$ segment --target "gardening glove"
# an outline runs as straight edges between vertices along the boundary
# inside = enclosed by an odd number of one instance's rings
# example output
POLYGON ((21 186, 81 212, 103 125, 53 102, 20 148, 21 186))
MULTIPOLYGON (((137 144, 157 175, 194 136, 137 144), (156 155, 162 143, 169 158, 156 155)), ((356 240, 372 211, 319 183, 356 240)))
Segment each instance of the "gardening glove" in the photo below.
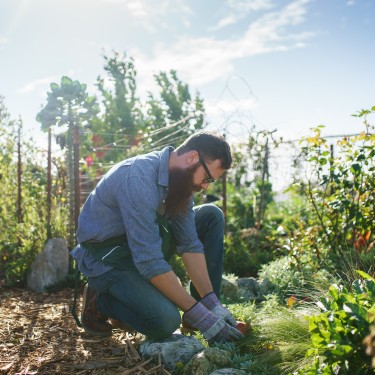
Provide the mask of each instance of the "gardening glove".
POLYGON ((232 315, 229 310, 224 307, 220 302, 214 292, 211 292, 206 295, 202 298, 200 302, 206 307, 216 316, 223 319, 226 322, 233 327, 236 327, 237 323, 237 322, 232 315))
POLYGON ((189 325, 200 330, 205 338, 211 343, 213 342, 232 341, 244 337, 244 335, 236 329, 226 323, 223 319, 216 316, 201 303, 198 301, 195 305, 183 314, 183 321, 189 325))

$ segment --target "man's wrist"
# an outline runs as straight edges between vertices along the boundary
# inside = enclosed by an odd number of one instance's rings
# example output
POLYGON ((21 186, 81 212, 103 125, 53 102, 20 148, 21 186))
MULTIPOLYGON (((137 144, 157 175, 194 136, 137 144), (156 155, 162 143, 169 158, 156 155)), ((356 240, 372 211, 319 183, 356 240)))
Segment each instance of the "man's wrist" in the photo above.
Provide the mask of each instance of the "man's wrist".
POLYGON ((215 307, 221 304, 216 295, 215 292, 209 292, 211 293, 207 293, 201 300, 201 303, 210 310, 211 310, 215 307))

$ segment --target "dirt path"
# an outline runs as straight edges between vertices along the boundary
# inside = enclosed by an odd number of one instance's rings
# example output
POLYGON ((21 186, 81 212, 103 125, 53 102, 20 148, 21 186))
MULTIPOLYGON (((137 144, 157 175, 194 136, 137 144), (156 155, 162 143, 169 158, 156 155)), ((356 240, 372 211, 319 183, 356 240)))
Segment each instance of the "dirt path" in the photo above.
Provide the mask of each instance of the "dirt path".
POLYGON ((155 368, 155 364, 148 363, 143 365, 135 349, 142 336, 131 336, 121 331, 117 331, 108 339, 94 339, 86 335, 82 329, 78 328, 70 312, 73 299, 73 290, 67 289, 54 293, 37 293, 24 289, 7 289, 0 286, 0 374, 24 375, 39 374, 120 374, 146 374, 168 373, 160 367, 155 368))

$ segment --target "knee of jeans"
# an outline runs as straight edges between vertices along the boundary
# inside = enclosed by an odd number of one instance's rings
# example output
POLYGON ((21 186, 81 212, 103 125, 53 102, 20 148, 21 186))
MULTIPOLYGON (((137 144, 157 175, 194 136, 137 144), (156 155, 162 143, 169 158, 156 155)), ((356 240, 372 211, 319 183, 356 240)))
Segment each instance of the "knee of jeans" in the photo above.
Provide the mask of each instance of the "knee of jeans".
POLYGON ((148 335, 154 339, 163 339, 168 337, 172 335, 179 327, 181 322, 181 318, 177 308, 173 309, 165 310, 158 318, 151 321, 149 323, 148 335))
POLYGON ((213 204, 206 204, 204 210, 205 208, 205 213, 209 219, 210 220, 214 221, 216 223, 220 224, 224 224, 224 215, 222 210, 217 206, 213 204))

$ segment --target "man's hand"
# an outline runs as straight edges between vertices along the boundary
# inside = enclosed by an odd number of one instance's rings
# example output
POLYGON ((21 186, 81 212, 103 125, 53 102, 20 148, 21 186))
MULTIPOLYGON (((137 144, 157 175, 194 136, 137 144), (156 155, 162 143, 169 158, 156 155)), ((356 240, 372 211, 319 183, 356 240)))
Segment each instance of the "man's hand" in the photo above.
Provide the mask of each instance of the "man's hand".
POLYGON ((214 342, 231 341, 244 337, 242 333, 235 328, 226 323, 223 319, 216 316, 201 303, 198 302, 190 309, 183 314, 183 321, 189 325, 200 330, 205 338, 210 342, 214 342))
POLYGON ((209 293, 202 298, 200 302, 216 316, 223 319, 226 322, 232 327, 236 327, 237 323, 237 322, 232 315, 229 310, 224 307, 220 302, 214 292, 210 293, 209 293))

